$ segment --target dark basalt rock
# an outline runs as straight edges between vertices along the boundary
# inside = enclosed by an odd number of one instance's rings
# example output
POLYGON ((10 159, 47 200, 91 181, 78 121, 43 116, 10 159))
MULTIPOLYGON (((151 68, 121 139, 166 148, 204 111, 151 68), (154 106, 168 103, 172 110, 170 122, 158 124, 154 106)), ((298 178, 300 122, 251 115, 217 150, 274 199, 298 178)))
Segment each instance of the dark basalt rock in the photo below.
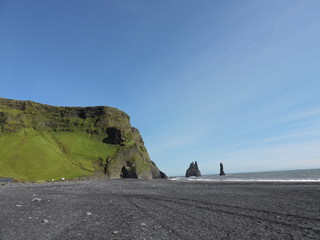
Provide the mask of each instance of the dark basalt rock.
POLYGON ((114 157, 107 160, 104 169, 105 173, 108 177, 113 179, 122 178, 136 178, 143 179, 162 178, 166 178, 165 174, 160 171, 157 167, 154 162, 151 161, 148 155, 144 146, 139 144, 138 140, 134 145, 130 146, 121 146, 118 151, 118 152, 114 157))
POLYGON ((7 118, 8 118, 7 114, 6 114, 2 112, 0 112, 0 125, 6 124, 7 122, 7 118))
POLYGON ((113 144, 122 144, 124 141, 121 136, 121 131, 119 129, 112 127, 110 127, 106 129, 106 134, 107 132, 108 137, 103 140, 104 143, 113 144))
POLYGON ((191 163, 190 164, 190 165, 186 172, 186 176, 185 174, 186 177, 197 176, 195 177, 201 176, 201 173, 198 167, 197 161, 196 160, 194 164, 193 162, 191 163))
POLYGON ((157 176, 157 178, 161 178, 166 179, 168 178, 166 174, 164 172, 160 171, 160 176, 157 176))
POLYGON ((223 168, 223 164, 221 162, 220 165, 220 174, 218 175, 223 176, 225 176, 226 175, 223 168))

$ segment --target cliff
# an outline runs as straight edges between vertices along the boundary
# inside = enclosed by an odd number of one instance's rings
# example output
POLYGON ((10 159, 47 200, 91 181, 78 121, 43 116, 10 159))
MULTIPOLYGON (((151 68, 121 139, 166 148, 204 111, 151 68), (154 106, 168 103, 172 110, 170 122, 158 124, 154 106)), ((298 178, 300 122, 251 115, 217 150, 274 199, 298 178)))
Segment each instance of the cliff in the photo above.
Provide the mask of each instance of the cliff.
POLYGON ((131 126, 129 115, 115 108, 103 106, 91 107, 58 107, 46 105, 30 101, 19 101, 0 98, 0 177, 12 177, 23 180, 45 180, 61 178, 73 178, 92 175, 105 175, 110 178, 160 178, 165 176, 150 159, 139 131, 131 126))

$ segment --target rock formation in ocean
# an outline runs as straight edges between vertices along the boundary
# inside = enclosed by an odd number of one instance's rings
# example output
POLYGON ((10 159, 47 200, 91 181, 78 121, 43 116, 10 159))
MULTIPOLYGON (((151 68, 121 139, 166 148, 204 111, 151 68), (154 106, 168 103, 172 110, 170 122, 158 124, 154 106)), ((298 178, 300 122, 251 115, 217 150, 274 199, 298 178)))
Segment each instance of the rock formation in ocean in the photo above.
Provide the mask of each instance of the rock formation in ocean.
POLYGON ((197 176, 195 177, 201 176, 201 173, 198 167, 197 161, 196 160, 194 164, 193 162, 191 163, 190 164, 190 165, 186 172, 186 176, 185 174, 186 177, 197 176))
POLYGON ((165 178, 165 174, 159 170, 155 163, 151 161, 139 131, 131 126, 129 115, 115 108, 105 106, 87 107, 56 107, 29 101, 20 101, 0 98, 0 177, 12 177, 24 180, 29 180, 71 178, 94 175, 106 176, 110 178, 165 178))
POLYGON ((220 163, 220 174, 218 175, 222 176, 226 175, 223 168, 224 168, 222 163, 220 163))

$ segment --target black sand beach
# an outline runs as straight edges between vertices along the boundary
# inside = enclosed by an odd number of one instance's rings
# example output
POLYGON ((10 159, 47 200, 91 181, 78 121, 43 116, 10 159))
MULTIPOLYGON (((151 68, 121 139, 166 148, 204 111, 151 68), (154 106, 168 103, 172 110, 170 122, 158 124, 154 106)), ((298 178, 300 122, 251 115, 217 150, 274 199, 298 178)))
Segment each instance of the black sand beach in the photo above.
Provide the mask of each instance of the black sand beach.
POLYGON ((161 180, 146 181, 142 180, 94 180, 90 181, 32 184, 10 184, 0 185, 1 212, 0 219, 0 239, 140 239, 291 239, 320 239, 320 183, 227 183, 193 182, 180 182, 161 180))

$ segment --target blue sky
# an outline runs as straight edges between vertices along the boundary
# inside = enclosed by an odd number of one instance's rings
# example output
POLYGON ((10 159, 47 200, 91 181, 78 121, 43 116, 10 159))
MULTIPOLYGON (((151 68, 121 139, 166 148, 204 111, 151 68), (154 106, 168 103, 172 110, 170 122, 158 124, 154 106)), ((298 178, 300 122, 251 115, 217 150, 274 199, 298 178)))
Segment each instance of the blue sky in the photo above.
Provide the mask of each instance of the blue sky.
POLYGON ((320 168, 320 0, 282 0, 278 1, 234 0, 223 1, 169 0, 158 1, 128 0, 54 0, 0 0, 0 97, 23 100, 31 100, 47 104, 62 106, 86 106, 105 105, 119 108, 130 115, 132 124, 140 130, 152 160, 168 175, 183 175, 190 162, 196 160, 203 174, 218 173, 220 161, 224 163, 226 172, 242 172, 310 168, 320 168))

